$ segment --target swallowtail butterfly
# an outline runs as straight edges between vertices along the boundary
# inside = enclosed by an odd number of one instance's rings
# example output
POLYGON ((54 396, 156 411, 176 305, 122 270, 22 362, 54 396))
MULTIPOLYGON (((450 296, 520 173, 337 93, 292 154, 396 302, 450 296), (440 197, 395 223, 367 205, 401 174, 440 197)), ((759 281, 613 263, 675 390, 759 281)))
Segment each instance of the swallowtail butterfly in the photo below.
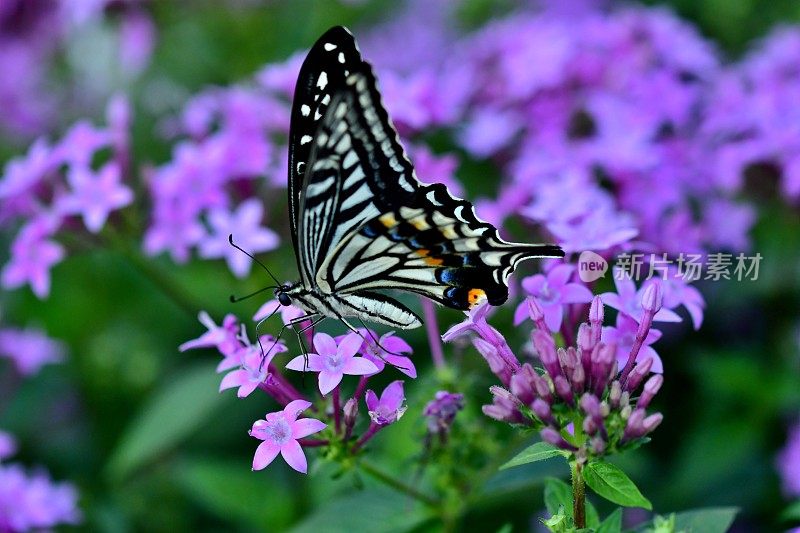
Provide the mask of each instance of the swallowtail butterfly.
POLYGON ((485 299, 495 306, 508 300, 507 278, 521 261, 538 257, 563 257, 560 246, 511 243, 500 239, 494 226, 477 218, 470 202, 453 197, 443 184, 424 185, 418 180, 384 106, 370 65, 362 59, 352 34, 341 26, 328 30, 310 50, 301 68, 295 91, 290 125, 288 187, 291 234, 301 279, 297 283, 281 285, 274 292, 281 305, 295 305, 308 313, 303 319, 333 317, 351 327, 346 318, 357 318, 404 329, 420 327, 421 319, 399 301, 378 291, 390 289, 414 292, 454 309, 467 310, 485 299))

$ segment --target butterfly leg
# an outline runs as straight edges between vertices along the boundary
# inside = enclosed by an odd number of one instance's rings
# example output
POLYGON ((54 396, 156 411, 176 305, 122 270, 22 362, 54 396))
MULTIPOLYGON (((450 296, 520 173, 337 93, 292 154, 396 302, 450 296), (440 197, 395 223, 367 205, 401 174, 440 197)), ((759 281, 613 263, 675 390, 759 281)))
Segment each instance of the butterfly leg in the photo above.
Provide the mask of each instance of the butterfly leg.
POLYGON ((264 352, 263 346, 260 339, 259 330, 258 332, 260 326, 269 316, 259 322, 256 327, 256 338, 262 353, 262 359, 258 370, 260 370, 269 354, 276 346, 286 328, 304 322, 304 321, 313 319, 318 313, 310 313, 291 320, 282 326, 270 348, 267 352, 264 352))

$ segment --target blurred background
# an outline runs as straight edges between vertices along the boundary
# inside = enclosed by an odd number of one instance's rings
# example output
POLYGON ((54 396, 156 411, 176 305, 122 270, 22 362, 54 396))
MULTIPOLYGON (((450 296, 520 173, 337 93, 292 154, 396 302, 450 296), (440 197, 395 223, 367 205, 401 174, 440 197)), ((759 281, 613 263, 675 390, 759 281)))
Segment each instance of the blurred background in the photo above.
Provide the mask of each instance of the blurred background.
MULTIPOLYGON (((0 531, 15 505, 48 506, 58 527, 103 531, 171 530, 298 531, 430 531, 444 526, 397 493, 327 461, 314 461, 307 478, 278 463, 261 472, 249 471, 256 442, 246 434, 253 421, 278 408, 265 394, 240 400, 230 391, 218 394, 217 355, 210 350, 179 353, 177 346, 205 331, 196 314, 205 309, 216 321, 233 312, 246 323, 264 300, 230 305, 229 294, 245 294, 268 283, 265 273, 214 245, 233 228, 245 227, 238 206, 257 198, 259 233, 251 248, 283 279, 296 279, 285 204, 285 143, 293 80, 307 48, 332 24, 350 27, 377 72, 387 105, 423 180, 444 181, 458 194, 477 202, 478 213, 521 240, 554 235, 571 253, 591 248, 610 258, 619 252, 762 254, 757 280, 701 280, 694 284, 706 302, 679 324, 668 324, 655 347, 664 362, 665 385, 655 404, 666 418, 648 445, 619 459, 659 513, 713 506, 739 506, 735 531, 777 531, 800 524, 800 451, 800 7, 795 0, 675 0, 670 2, 362 1, 228 1, 6 0, 0 3, 0 262, 3 266, 0 313, 0 531), (86 170, 103 177, 101 200, 77 194, 86 170), (37 498, 22 489, 25 477, 45 480, 37 498)), ((447 370, 434 371, 424 330, 402 334, 412 345, 419 378, 406 382, 408 413, 374 440, 369 460, 421 487, 438 487, 418 466, 426 429, 421 409, 440 388, 454 387, 468 398, 443 459, 457 465, 466 490, 455 529, 529 531, 543 514, 542 483, 545 476, 567 477, 567 468, 548 463, 495 473, 495 461, 519 448, 510 429, 481 415, 493 377, 475 351, 463 345, 446 345, 447 370)), ((530 327, 512 325, 513 310, 523 293, 517 293, 491 320, 521 352, 530 327)), ((438 310, 441 331, 463 318, 456 311, 438 310)), ((614 288, 608 278, 592 288, 596 294, 614 288)), ((518 280, 539 268, 526 264, 518 280)))

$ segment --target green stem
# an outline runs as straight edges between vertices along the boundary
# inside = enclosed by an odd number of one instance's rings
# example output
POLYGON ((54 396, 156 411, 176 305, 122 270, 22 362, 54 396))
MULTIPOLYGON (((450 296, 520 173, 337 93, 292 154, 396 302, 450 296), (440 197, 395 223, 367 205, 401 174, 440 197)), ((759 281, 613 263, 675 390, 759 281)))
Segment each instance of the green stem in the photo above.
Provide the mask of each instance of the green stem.
POLYGON ((439 501, 436 499, 423 493, 403 482, 380 470, 368 462, 362 460, 359 463, 360 468, 374 478, 397 491, 405 494, 429 506, 434 508, 439 506, 439 501))
POLYGON ((573 502, 573 508, 574 526, 579 529, 586 527, 585 504, 585 483, 582 472, 584 466, 576 461, 572 461, 570 467, 572 480, 573 502))

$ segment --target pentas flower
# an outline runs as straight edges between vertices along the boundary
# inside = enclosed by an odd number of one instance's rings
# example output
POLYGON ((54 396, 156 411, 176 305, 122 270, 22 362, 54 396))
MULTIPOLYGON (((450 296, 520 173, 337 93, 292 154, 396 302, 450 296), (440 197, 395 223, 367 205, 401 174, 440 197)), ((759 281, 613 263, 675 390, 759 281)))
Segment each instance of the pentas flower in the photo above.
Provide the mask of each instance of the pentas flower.
POLYGON ((0 462, 12 456, 16 453, 17 449, 17 444, 15 438, 9 433, 0 430, 0 462))
MULTIPOLYGON (((603 303, 627 315, 640 323, 645 311, 642 305, 642 296, 647 287, 645 286, 638 290, 631 276, 616 267, 613 269, 616 292, 607 292, 600 295, 603 303)), ((680 316, 670 309, 662 308, 655 314, 653 321, 670 322, 681 322, 680 316)), ((658 280, 653 280, 654 283, 658 283, 658 280)))
POLYGON ((128 205, 133 201, 133 194, 131 190, 120 183, 120 167, 112 162, 105 165, 96 173, 87 167, 81 166, 73 166, 67 174, 67 179, 72 191, 67 195, 60 198, 57 204, 57 209, 64 214, 80 214, 88 230, 96 234, 105 224, 110 213, 128 205))
POLYGON ((332 337, 324 333, 316 333, 313 340, 314 347, 317 352, 298 356, 291 360, 285 367, 294 370, 319 372, 319 390, 324 395, 333 390, 342 380, 344 375, 370 375, 378 372, 377 365, 365 358, 356 356, 363 342, 362 337, 357 333, 351 333, 344 337, 338 345, 332 337))
POLYGON ((433 400, 428 403, 423 410, 423 414, 427 419, 427 426, 429 435, 438 435, 440 439, 444 442, 452 426, 458 412, 464 408, 464 395, 457 393, 453 393, 446 391, 438 391, 435 395, 433 400))
POLYGON ((47 336, 44 332, 37 329, 20 330, 9 328, 0 329, 0 356, 4 356, 12 360, 21 374, 26 375, 32 375, 38 372, 43 365, 61 362, 64 358, 66 350, 64 344, 47 336))
POLYGON ((22 229, 12 243, 11 248, 11 260, 3 267, 0 280, 5 288, 15 288, 28 283, 38 298, 46 298, 50 291, 50 269, 64 258, 65 252, 62 246, 50 239, 55 230, 54 223, 48 218, 39 218, 31 222, 22 229))
POLYGON ((283 323, 288 324, 294 320, 303 316, 307 313, 294 305, 284 306, 276 299, 271 299, 263 304, 254 315, 253 320, 257 322, 271 316, 276 312, 280 313, 283 323))
POLYGON ((400 419, 400 418, 407 409, 403 404, 405 400, 403 382, 398 380, 389 384, 384 390, 379 399, 374 391, 368 390, 366 394, 366 404, 368 409, 368 413, 373 423, 381 426, 385 426, 393 423, 400 419))
POLYGON ((234 211, 229 213, 226 209, 217 208, 210 211, 207 217, 213 232, 199 242, 201 257, 208 258, 224 257, 231 271, 238 277, 245 277, 249 272, 253 261, 250 257, 230 245, 229 236, 233 236, 237 245, 254 254, 274 249, 279 244, 279 239, 276 233, 269 229, 261 226, 261 222, 263 215, 263 207, 260 200, 252 198, 245 201, 234 211))
MULTIPOLYGON (((405 340, 391 332, 378 337, 375 331, 360 327, 359 332, 363 337, 363 342, 358 352, 366 359, 372 362, 377 368, 376 373, 382 372, 388 363, 404 374, 412 378, 417 378, 416 368, 410 358, 401 354, 410 353, 414 350, 405 340)), ((340 343, 344 336, 336 338, 340 343)))
POLYGON ((281 411, 270 413, 264 419, 256 421, 249 432, 251 436, 263 441, 256 450, 253 462, 253 470, 261 470, 267 466, 280 454, 289 466, 300 473, 307 473, 307 461, 299 440, 326 428, 326 424, 318 420, 310 418, 297 419, 298 415, 303 411, 311 407, 311 403, 303 400, 296 400, 291 402, 281 411))
MULTIPOLYGON (((561 328, 565 304, 584 303, 591 302, 592 294, 590 290, 580 283, 569 281, 575 270, 575 266, 568 264, 556 264, 545 274, 539 274, 524 278, 521 285, 528 295, 535 297, 542 309, 545 322, 550 330, 556 332, 561 328)), ((527 303, 523 302, 517 307, 514 317, 514 324, 518 325, 528 317, 527 303)))
MULTIPOLYGON (((615 327, 602 327, 602 341, 606 344, 616 346, 616 357, 619 368, 623 368, 635 343, 640 324, 622 312, 618 313, 615 327)), ((658 374, 663 373, 663 367, 661 359, 651 345, 660 339, 663 334, 659 331, 651 328, 642 342, 637 361, 642 361, 646 359, 653 359, 651 371, 658 374)))
MULTIPOLYGON (((270 366, 273 358, 279 353, 287 350, 283 344, 276 344, 266 355, 256 346, 243 347, 237 354, 240 364, 223 378, 219 388, 220 392, 230 388, 238 388, 237 397, 242 398, 247 397, 258 387, 266 384, 271 375, 270 366)), ((218 371, 225 370, 227 366, 233 363, 233 358, 225 358, 225 365, 218 366, 218 371)), ((262 339, 263 346, 268 339, 262 339)), ((266 346, 271 347, 271 343, 266 346)))
POLYGON ((239 349, 241 345, 239 338, 240 329, 238 320, 235 315, 231 314, 226 315, 223 320, 222 325, 218 326, 206 311, 201 311, 198 316, 198 320, 209 330, 196 339, 185 342, 178 347, 181 352, 191 349, 213 347, 218 349, 224 357, 233 356, 239 349))
POLYGON ((0 531, 13 531, 48 530, 57 526, 66 524, 75 525, 80 523, 82 519, 81 513, 77 506, 78 494, 74 486, 67 482, 56 483, 52 481, 47 473, 41 470, 28 474, 19 464, 0 464, 0 531))
MULTIPOLYGON (((646 380, 654 362, 652 357, 645 357, 637 363, 638 356, 650 331, 653 320, 661 305, 660 285, 651 283, 644 293, 642 304, 644 311, 632 344, 623 363, 617 361, 617 345, 602 342, 603 303, 598 296, 592 300, 588 322, 579 326, 576 346, 558 347, 545 321, 542 309, 533 298, 528 308, 535 327, 530 337, 543 371, 538 371, 529 363, 520 364, 512 352, 513 361, 498 357, 490 367, 504 385, 490 387, 493 403, 483 407, 484 414, 494 419, 538 429, 543 440, 572 453, 584 460, 589 456, 600 456, 627 448, 652 431, 661 422, 662 414, 647 414, 648 405, 663 383, 663 376, 655 375, 646 380), (570 424, 581 423, 582 432, 569 431, 570 424), (632 401, 643 382, 643 387, 636 401, 632 401)), ((487 328, 475 328, 481 338, 475 339, 477 347, 483 346, 482 352, 496 350, 499 343, 494 331, 486 338, 482 334, 487 328)))
POLYGON ((777 457, 776 464, 782 481, 784 493, 789 497, 800 497, 800 422, 797 422, 789 428, 788 437, 785 445, 777 457))

